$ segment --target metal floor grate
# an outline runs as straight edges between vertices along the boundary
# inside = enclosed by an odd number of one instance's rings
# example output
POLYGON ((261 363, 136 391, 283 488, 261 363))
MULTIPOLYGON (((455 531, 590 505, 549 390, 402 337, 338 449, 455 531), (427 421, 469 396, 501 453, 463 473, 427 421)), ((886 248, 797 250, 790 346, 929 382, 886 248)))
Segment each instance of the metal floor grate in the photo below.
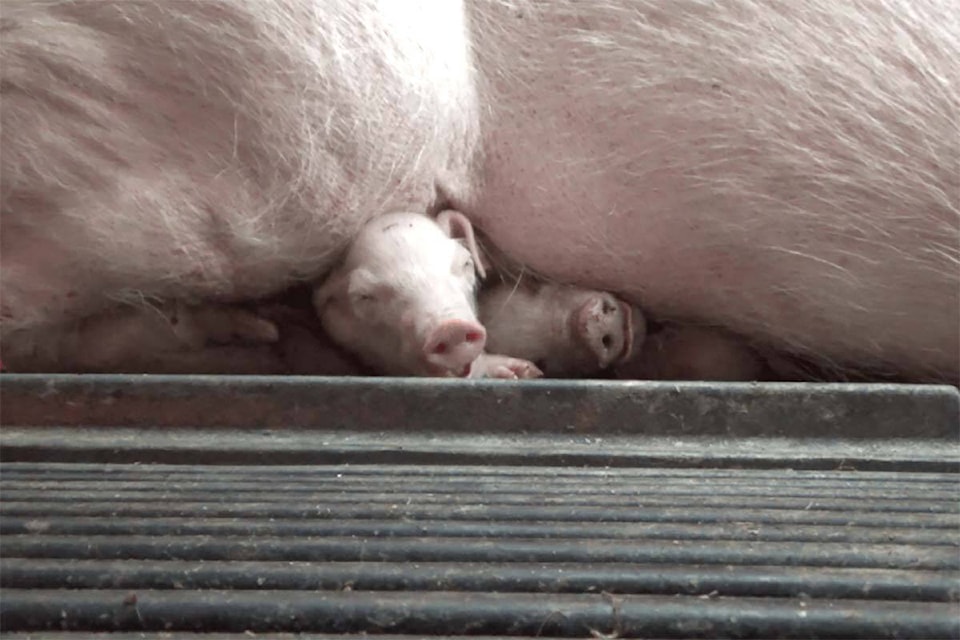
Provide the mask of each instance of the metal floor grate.
POLYGON ((590 637, 591 631, 629 635, 877 637, 947 637, 958 635, 960 586, 956 475, 939 473, 915 474, 802 471, 377 466, 263 467, 49 464, 4 464, 2 472, 3 595, 2 618, 5 629, 293 631, 430 633, 434 631, 590 637))
MULTIPOLYGON (((10 637, 75 638, 84 633, 112 639, 194 636, 207 639, 309 633, 318 638, 383 633, 395 638, 454 635, 551 637, 960 638, 960 475, 956 423, 927 415, 922 439, 896 438, 895 424, 878 425, 882 437, 791 439, 783 423, 770 435, 736 419, 737 403, 724 419, 730 433, 747 428, 751 437, 662 437, 598 418, 593 434, 553 435, 540 424, 524 432, 442 433, 433 422, 401 425, 400 432, 326 427, 322 412, 283 428, 253 429, 219 424, 216 410, 179 416, 183 428, 85 424, 27 384, 6 386, 0 472, 0 628, 10 637)), ((128 416, 127 393, 143 408, 143 387, 77 392, 74 381, 55 402, 97 404, 99 423, 109 423, 108 408, 128 416)), ((160 395, 175 406, 177 396, 196 402, 188 381, 160 395)), ((948 419, 958 398, 949 390, 938 402, 948 419)), ((555 403, 550 420, 567 420, 555 403)), ((583 411, 569 394, 569 411, 583 411)), ((667 427, 648 423, 653 434, 667 427)))

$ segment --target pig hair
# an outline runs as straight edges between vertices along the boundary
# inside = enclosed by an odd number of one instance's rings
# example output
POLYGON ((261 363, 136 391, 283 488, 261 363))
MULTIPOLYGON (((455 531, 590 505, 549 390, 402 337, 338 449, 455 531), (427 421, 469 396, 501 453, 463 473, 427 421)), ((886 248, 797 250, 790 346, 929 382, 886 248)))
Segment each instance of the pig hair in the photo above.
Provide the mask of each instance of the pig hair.
MULTIPOLYGON (((0 150, 0 288, 0 335, 96 312, 122 299, 245 300, 279 291, 293 282, 321 277, 367 219, 390 210, 427 211, 442 189, 455 197, 454 206, 479 223, 498 215, 504 248, 560 278, 594 289, 616 283, 628 299, 666 318, 706 318, 794 353, 869 363, 957 379, 960 234, 960 14, 952 0, 724 0, 601 0, 597 2, 501 0, 458 2, 328 2, 301 0, 152 0, 5 1, 0 19, 0 150), (633 230, 629 242, 604 253, 607 228, 633 230), (559 197, 571 216, 538 202, 540 192, 559 197), (595 186, 592 193, 561 193, 563 183, 595 186), (543 251, 544 243, 564 248, 565 256, 543 251), (603 211, 608 194, 621 210, 603 211), (549 229, 547 240, 523 232, 549 229)), ((503 267, 527 281, 541 274, 503 267)))
POLYGON ((552 283, 560 284, 560 282, 534 270, 529 265, 515 259, 495 245, 484 232, 475 225, 474 231, 479 251, 489 265, 486 284, 491 284, 498 281, 517 287, 522 286, 535 287, 541 284, 552 283))
POLYGON ((624 295, 666 318, 707 319, 785 350, 822 359, 911 370, 919 377, 957 378, 960 314, 960 10, 950 0, 903 0, 768 2, 761 0, 596 2, 586 17, 576 2, 535 3, 519 0, 508 4, 515 20, 525 22, 529 29, 503 29, 506 3, 479 3, 475 9, 481 67, 500 72, 483 87, 490 106, 485 127, 497 152, 486 166, 486 210, 509 206, 519 171, 537 186, 521 195, 515 221, 490 226, 509 230, 504 250, 536 256, 537 265, 551 264, 551 274, 591 288, 628 285, 624 295), (548 228, 553 236, 580 239, 564 245, 576 258, 566 262, 539 239, 548 228), (572 62, 561 79, 550 61, 560 52, 572 62), (638 137, 634 147, 616 140, 614 134, 638 137), (549 23, 539 28, 540 13, 549 13, 549 23), (529 51, 535 41, 537 56, 516 54, 529 51))
POLYGON ((460 3, 431 2, 428 21, 411 3, 322 3, 288 0, 159 1, 125 0, 49 1, 5 2, 0 13, 2 108, 0 112, 0 208, 3 220, 0 284, 3 289, 2 332, 86 314, 126 301, 178 298, 235 301, 274 293, 295 282, 317 278, 331 268, 337 254, 369 218, 391 210, 423 210, 436 196, 437 182, 466 193, 469 166, 478 143, 478 108, 465 19, 460 3))

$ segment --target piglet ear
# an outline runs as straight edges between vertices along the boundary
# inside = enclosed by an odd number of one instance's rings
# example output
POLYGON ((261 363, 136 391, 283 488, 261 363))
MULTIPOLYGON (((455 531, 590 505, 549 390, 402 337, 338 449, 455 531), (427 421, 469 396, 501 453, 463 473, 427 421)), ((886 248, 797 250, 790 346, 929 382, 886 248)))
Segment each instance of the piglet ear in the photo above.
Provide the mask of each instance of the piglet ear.
POLYGON ((318 315, 322 315, 331 298, 343 289, 345 284, 345 279, 342 273, 336 272, 331 275, 319 285, 314 288, 312 296, 313 307, 318 315))
POLYGON ((472 256, 478 273, 481 279, 486 277, 485 266, 480 254, 471 223, 462 213, 454 210, 444 210, 437 216, 436 221, 439 226, 449 237, 462 241, 472 256))

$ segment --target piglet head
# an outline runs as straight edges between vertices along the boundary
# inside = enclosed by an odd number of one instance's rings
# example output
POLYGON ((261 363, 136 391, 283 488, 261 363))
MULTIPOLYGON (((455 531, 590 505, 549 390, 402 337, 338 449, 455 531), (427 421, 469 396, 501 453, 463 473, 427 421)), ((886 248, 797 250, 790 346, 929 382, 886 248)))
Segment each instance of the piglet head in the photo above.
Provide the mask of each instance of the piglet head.
POLYGON ((376 218, 363 228, 349 250, 343 263, 314 291, 313 303, 325 330, 336 343, 355 354, 377 372, 388 375, 467 376, 472 362, 484 351, 486 332, 476 316, 476 292, 479 278, 484 275, 472 227, 460 212, 445 211, 434 220, 426 216, 412 213, 393 213, 376 218))
POLYGON ((548 377, 585 377, 597 375, 634 356, 645 339, 646 325, 643 313, 610 293, 554 284, 528 284, 515 286, 503 283, 485 289, 480 295, 480 318, 488 330, 488 349, 495 353, 508 353, 515 357, 531 360, 548 377))

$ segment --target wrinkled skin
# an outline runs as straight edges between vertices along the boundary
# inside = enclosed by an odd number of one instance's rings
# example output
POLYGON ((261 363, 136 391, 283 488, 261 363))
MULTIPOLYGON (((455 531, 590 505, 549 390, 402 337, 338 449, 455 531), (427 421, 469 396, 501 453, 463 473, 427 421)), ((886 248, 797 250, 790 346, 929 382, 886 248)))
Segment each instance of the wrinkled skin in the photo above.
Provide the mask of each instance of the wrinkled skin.
POLYGON ((511 259, 551 280, 618 294, 659 319, 724 328, 770 355, 794 354, 832 369, 956 383, 960 369, 960 214, 960 148, 956 118, 960 105, 960 16, 951 0, 884 0, 862 3, 654 0, 525 2, 424 0, 399 4, 369 0, 225 0, 220 3, 5 0, 0 18, 0 125, 0 349, 14 351, 120 304, 229 304, 278 293, 294 283, 322 280, 366 221, 390 211, 460 211, 511 259))

